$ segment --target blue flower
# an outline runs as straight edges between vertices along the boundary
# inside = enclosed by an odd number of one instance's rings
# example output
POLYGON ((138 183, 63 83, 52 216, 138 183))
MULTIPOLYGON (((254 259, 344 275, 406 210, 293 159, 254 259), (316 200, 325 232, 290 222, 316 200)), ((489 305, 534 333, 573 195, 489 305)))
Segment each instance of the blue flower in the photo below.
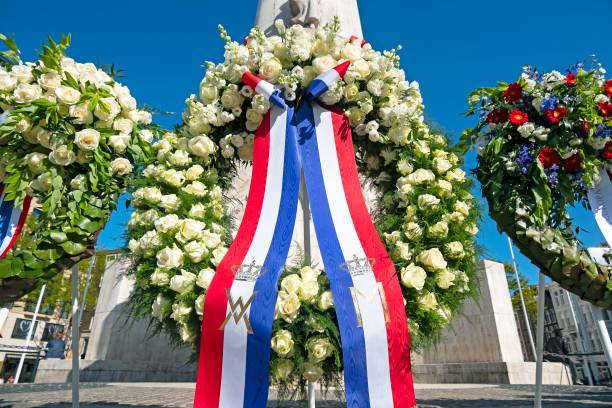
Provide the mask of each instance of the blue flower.
POLYGON ((612 127, 601 124, 597 125, 597 130, 595 134, 596 137, 606 138, 607 137, 612 137, 612 127))
POLYGON ((554 94, 549 97, 544 99, 541 106, 541 110, 543 111, 550 110, 554 110, 558 101, 557 96, 558 95, 554 94))
POLYGON ((552 187, 556 187, 558 183, 558 174, 559 167, 557 164, 553 164, 550 168, 544 170, 547 175, 549 183, 552 187))
POLYGON ((534 149, 533 146, 527 146, 524 145, 520 147, 519 153, 515 160, 515 162, 518 164, 522 174, 526 174, 530 166, 534 159, 531 153, 534 149))

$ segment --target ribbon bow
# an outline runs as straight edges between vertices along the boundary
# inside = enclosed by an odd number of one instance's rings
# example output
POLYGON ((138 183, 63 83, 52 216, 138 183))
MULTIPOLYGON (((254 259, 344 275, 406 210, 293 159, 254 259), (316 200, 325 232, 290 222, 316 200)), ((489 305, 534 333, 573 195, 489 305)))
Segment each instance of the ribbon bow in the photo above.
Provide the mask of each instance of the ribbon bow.
POLYGON ((335 107, 324 107, 315 100, 344 76, 351 64, 347 61, 321 74, 309 83, 305 91, 306 99, 298 107, 285 100, 280 89, 248 72, 243 73, 243 82, 265 97, 272 105, 255 134, 252 178, 244 215, 235 239, 218 268, 205 297, 200 359, 194 406, 199 408, 234 407, 267 407, 271 334, 277 295, 277 282, 286 261, 296 217, 301 165, 303 168, 314 224, 326 272, 329 279, 341 334, 347 407, 415 407, 415 402, 410 362, 410 347, 402 293, 392 261, 379 238, 370 217, 362 194, 355 160, 350 126, 343 112, 335 107))

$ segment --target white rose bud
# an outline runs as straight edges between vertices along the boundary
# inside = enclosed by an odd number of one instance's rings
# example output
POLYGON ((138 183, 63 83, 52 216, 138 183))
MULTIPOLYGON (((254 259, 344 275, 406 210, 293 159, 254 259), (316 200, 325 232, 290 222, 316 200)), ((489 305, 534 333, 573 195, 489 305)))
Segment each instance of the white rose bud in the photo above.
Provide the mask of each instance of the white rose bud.
POLYGON ((287 379, 292 372, 294 368, 294 364, 291 360, 287 359, 279 359, 276 363, 276 368, 275 366, 274 374, 276 378, 283 381, 287 379))
POLYGON ((116 119, 113 123, 112 128, 117 131, 124 134, 131 134, 133 129, 133 123, 130 119, 120 118, 116 119))
POLYGON ((191 312, 192 309, 191 306, 181 302, 182 303, 176 303, 172 305, 172 309, 173 311, 170 317, 178 322, 181 322, 186 320, 191 312))
POLYGON ((206 208, 203 204, 199 203, 197 203, 192 206, 188 213, 189 217, 194 218, 203 218, 206 212, 206 208))
POLYGON ((321 294, 317 303, 318 307, 324 311, 328 309, 334 305, 332 293, 329 289, 321 294))
POLYGON ((188 292, 193 289, 193 284, 195 281, 196 275, 183 269, 180 275, 174 275, 170 281, 170 288, 176 292, 180 293, 181 295, 188 292))
POLYGON ((188 153, 184 150, 177 150, 171 154, 170 155, 168 159, 168 160, 173 166, 182 167, 186 166, 191 160, 188 153))
POLYGON ((303 376, 310 382, 316 382, 320 379, 324 372, 321 366, 310 362, 305 362, 302 367, 303 369, 303 376))
POLYGON ((192 262, 197 263, 201 261, 208 253, 208 249, 204 243, 193 240, 186 244, 184 248, 188 256, 192 262))
POLYGON ((441 270, 447 268, 447 263, 444 259, 442 254, 438 248, 432 248, 422 252, 416 257, 417 262, 425 266, 426 269, 430 271, 441 270))
POLYGON ((435 176, 433 172, 429 170, 420 168, 415 171, 407 176, 407 182, 413 185, 417 185, 434 182, 435 176))
POLYGON ((433 310, 437 305, 438 304, 434 294, 430 292, 426 292, 426 293, 419 297, 418 300, 421 310, 426 311, 433 310))
POLYGON ((401 281, 404 286, 418 290, 422 290, 426 279, 427 275, 424 269, 412 263, 411 264, 401 269, 400 275, 401 277, 401 281))
POLYGON ((198 197, 202 197, 206 195, 207 191, 207 190, 206 186, 202 183, 198 181, 194 181, 183 188, 184 189, 182 190, 191 195, 197 196, 198 197))
POLYGON ((130 136, 131 135, 122 133, 117 135, 113 135, 108 138, 108 144, 116 151, 114 152, 120 153, 124 152, 130 140, 130 136))
POLYGON ((444 222, 445 221, 440 221, 433 225, 434 226, 429 227, 428 234, 430 237, 435 238, 442 238, 446 237, 449 231, 448 223, 444 222))
POLYGON ((27 155, 26 155, 25 159, 31 172, 34 173, 38 173, 41 163, 47 156, 41 153, 31 153, 27 155))
POLYGON ((460 242, 456 241, 455 241, 448 243, 445 247, 445 251, 450 259, 460 259, 464 257, 465 253, 463 246, 460 242))
POLYGON ((284 278, 281 282, 281 289, 290 294, 297 293, 300 289, 302 285, 302 281, 299 275, 295 274, 290 274, 284 278))
POLYGON ((410 222, 405 225, 405 229, 404 234, 408 239, 413 241, 419 238, 420 237, 422 232, 420 227, 418 223, 412 222, 410 222))
POLYGON ((434 168, 439 174, 443 174, 447 172, 452 166, 449 160, 442 158, 438 157, 433 159, 433 164, 434 168))
POLYGON ((423 209, 436 206, 440 203, 440 199, 430 194, 423 194, 418 197, 418 205, 420 209, 423 209))
POLYGON ((207 157, 215 152, 217 147, 213 141, 209 137, 205 136, 198 136, 189 140, 188 145, 191 152, 197 156, 203 157, 207 157))
POLYGON ((451 271, 447 269, 446 269, 439 271, 436 275, 436 282, 438 286, 439 287, 443 289, 447 289, 452 285, 455 278, 455 274, 451 271))
POLYGON ((278 330, 271 340, 271 346, 272 350, 276 352, 279 356, 284 357, 292 353, 294 344, 291 334, 288 330, 278 330))
POLYGON ((165 310, 167 305, 170 303, 169 300, 162 295, 160 295, 162 294, 158 295, 156 299, 152 305, 152 315, 160 320, 163 320, 167 312, 165 310))
POLYGON ((309 339, 306 343, 306 349, 308 352, 308 357, 309 361, 316 363, 322 362, 328 357, 332 355, 333 349, 332 345, 328 339, 322 338, 315 338, 309 339))
POLYGON ((71 180, 70 184, 71 188, 75 190, 78 189, 85 180, 85 175, 81 174, 79 174, 71 180))
POLYGON ((177 247, 175 246, 171 248, 167 246, 157 253, 157 266, 161 268, 171 269, 180 267, 183 262, 183 252, 177 247))
POLYGON ((204 171, 204 169, 201 165, 197 164, 192 166, 185 171, 185 176, 187 180, 193 181, 198 179, 204 171))
POLYGON ((214 278, 215 272, 213 269, 209 268, 205 268, 200 271, 197 277, 196 281, 196 285, 204 289, 208 289, 211 283, 213 278, 214 278))
POLYGON ((167 271, 159 268, 154 269, 156 270, 151 275, 151 282, 153 285, 160 286, 165 286, 169 284, 170 282, 170 277, 167 271))
POLYGON ((178 171, 173 169, 169 169, 163 172, 161 177, 164 181, 170 185, 175 187, 179 187, 184 183, 185 179, 184 175, 183 175, 182 171, 178 171))
POLYGON ((176 214, 169 214, 165 216, 158 219, 154 222, 155 227, 158 232, 168 234, 175 230, 179 227, 180 221, 176 214))

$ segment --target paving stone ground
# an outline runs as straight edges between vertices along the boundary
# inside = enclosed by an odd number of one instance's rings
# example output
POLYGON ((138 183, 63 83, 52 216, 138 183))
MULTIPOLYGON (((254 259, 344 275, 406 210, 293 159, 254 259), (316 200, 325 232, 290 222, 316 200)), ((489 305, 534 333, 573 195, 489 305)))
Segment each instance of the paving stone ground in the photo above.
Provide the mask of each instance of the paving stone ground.
MULTIPOLYGON (((90 383, 82 383, 80 391, 81 408, 144 408, 167 407, 192 407, 194 383, 116 383, 112 384, 90 383)), ((461 384, 424 385, 419 383, 415 388, 419 408, 465 407, 474 408, 509 407, 533 407, 534 386, 524 385, 495 385, 461 384)), ((70 384, 0 384, 0 408, 66 408, 71 407, 71 393, 70 384)), ((612 388, 606 387, 568 386, 544 386, 543 408, 587 408, 612 407, 612 388)), ((271 400, 268 407, 304 408, 304 402, 281 402, 271 400)), ((316 408, 338 408, 346 406, 342 401, 335 400, 317 401, 316 408)))

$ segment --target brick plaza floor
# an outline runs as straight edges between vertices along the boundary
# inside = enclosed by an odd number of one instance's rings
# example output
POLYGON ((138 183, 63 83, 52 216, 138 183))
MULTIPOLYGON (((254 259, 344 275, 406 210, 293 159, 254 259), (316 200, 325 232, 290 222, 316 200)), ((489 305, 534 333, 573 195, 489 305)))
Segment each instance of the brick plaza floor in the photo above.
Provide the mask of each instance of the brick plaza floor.
MULTIPOLYGON (((81 408, 115 408, 192 407, 194 383, 82 383, 80 392, 81 408)), ((533 407, 534 386, 524 385, 436 384, 432 385, 419 384, 415 387, 419 408, 458 407, 481 408, 502 407, 533 407)), ((30 408, 34 407, 55 408, 71 408, 71 393, 70 384, 25 384, 11 385, 0 385, 0 408, 30 408)), ((612 407, 612 387, 564 386, 544 386, 543 407, 558 408, 564 407, 579 408, 612 407)), ((282 402, 271 400, 268 407, 300 408, 306 405, 302 402, 282 402)), ((317 408, 338 408, 346 406, 341 400, 317 401, 317 408)))

